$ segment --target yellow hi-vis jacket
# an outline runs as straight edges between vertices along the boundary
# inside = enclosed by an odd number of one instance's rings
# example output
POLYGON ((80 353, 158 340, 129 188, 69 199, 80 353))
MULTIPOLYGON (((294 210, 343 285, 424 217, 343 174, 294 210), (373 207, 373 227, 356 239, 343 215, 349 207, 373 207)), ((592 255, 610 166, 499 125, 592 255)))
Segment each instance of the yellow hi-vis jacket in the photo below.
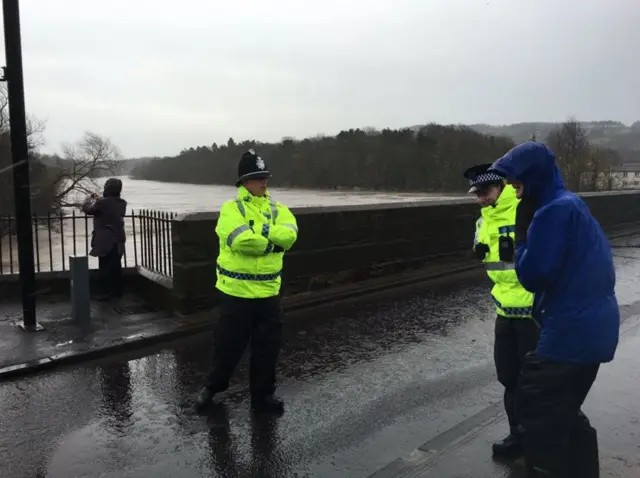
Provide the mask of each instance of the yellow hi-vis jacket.
MULTIPOLYGON (((518 280, 515 269, 515 256, 506 261, 500 261, 499 242, 501 236, 508 236, 515 244, 515 225, 516 211, 519 201, 516 196, 515 188, 506 184, 494 207, 483 207, 481 211, 481 217, 477 220, 474 241, 474 250, 479 243, 486 244, 489 248, 489 252, 483 260, 488 276, 494 283, 491 293, 498 315, 509 318, 516 317, 532 317, 534 294, 524 289, 518 280)), ((515 255, 515 245, 513 251, 515 255)))
POLYGON ((268 193, 263 197, 253 196, 246 188, 239 186, 236 200, 227 201, 222 206, 216 228, 216 233, 219 238, 220 250, 217 262, 217 279, 216 288, 224 293, 235 297, 255 299, 275 296, 279 294, 281 286, 281 277, 284 253, 290 249, 297 239, 298 234, 297 221, 289 209, 283 204, 273 201, 268 193))

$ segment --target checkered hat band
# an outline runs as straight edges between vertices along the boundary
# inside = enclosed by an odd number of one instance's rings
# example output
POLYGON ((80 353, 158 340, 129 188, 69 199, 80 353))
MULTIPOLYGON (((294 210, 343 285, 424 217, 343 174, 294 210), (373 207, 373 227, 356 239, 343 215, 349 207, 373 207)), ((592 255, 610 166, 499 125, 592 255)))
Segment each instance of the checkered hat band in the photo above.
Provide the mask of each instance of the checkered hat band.
POLYGON ((501 182, 503 178, 498 174, 491 172, 487 172, 489 173, 484 173, 479 175, 472 181, 470 181, 470 185, 473 186, 486 183, 495 182, 501 182))

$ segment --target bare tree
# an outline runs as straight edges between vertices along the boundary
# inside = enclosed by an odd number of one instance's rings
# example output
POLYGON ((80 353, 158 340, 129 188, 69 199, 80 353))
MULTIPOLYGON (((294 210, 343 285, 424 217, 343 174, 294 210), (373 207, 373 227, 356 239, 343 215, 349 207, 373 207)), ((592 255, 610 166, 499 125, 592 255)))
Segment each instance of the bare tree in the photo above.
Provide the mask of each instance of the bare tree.
MULTIPOLYGON (((8 96, 6 87, 3 83, 0 87, 0 215, 12 215, 14 210, 13 181, 13 162, 11 146, 8 96)), ((39 190, 38 185, 45 177, 47 173, 46 168, 37 161, 29 161, 29 169, 32 185, 32 203, 34 215, 47 209, 48 198, 33 192, 39 190)), ((36 149, 43 144, 44 123, 34 118, 27 117, 27 137, 28 153, 30 157, 36 149)))
POLYGON ((606 158, 602 151, 598 146, 591 147, 588 171, 583 174, 583 184, 588 190, 595 191, 600 190, 600 185, 603 181, 603 178, 606 158))
MULTIPOLYGON (((122 157, 117 147, 107 138, 88 132, 75 144, 63 146, 63 157, 42 155, 36 152, 44 143, 45 123, 29 116, 27 122, 27 137, 29 156, 29 167, 31 183, 31 201, 34 214, 46 214, 74 204, 73 196, 94 192, 98 188, 94 178, 115 173, 122 157)), ((0 215, 13 215, 13 180, 8 99, 6 85, 0 85, 0 215)))
POLYGON ((569 188, 576 191, 580 190, 584 183, 584 176, 588 171, 591 158, 591 146, 586 132, 579 122, 572 118, 548 134, 547 141, 548 146, 555 152, 559 166, 561 170, 569 188))
POLYGON ((122 155, 118 147, 109 139, 92 132, 86 132, 82 138, 74 144, 63 145, 63 157, 58 160, 56 176, 54 182, 58 189, 57 201, 60 207, 77 206, 77 195, 87 195, 95 192, 98 188, 96 178, 111 174, 115 174, 118 164, 122 159, 122 155))
POLYGON ((616 166, 621 165, 621 156, 619 152, 615 150, 607 148, 596 147, 592 147, 589 176, 591 180, 591 190, 610 190, 617 189, 619 185, 616 180, 614 172, 616 166))
POLYGON ((558 164, 561 169, 569 187, 574 190, 587 190, 596 191, 605 189, 610 190, 617 187, 614 172, 615 167, 621 162, 621 157, 618 151, 607 148, 603 148, 591 143, 585 130, 575 119, 570 119, 551 132, 547 139, 547 143, 557 156, 558 164))
MULTIPOLYGON (((0 84, 0 134, 3 147, 7 140, 6 146, 10 147, 10 130, 8 92, 5 84, 0 84)), ((44 144, 43 133, 45 129, 45 123, 33 117, 29 116, 26 121, 27 141, 29 151, 33 151, 44 144)))

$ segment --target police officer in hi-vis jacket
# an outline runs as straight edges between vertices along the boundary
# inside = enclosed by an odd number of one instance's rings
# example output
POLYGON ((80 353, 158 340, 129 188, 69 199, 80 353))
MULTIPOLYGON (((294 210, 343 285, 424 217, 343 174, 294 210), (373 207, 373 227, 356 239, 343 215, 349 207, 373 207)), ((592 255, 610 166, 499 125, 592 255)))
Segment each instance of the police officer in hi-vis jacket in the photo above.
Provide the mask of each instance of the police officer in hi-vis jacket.
POLYGON ((276 364, 281 344, 282 314, 280 295, 283 257, 296 241, 298 236, 297 222, 288 207, 272 199, 267 188, 267 180, 271 175, 263 158, 252 149, 242 155, 238 168, 237 197, 223 204, 216 227, 216 232, 219 238, 219 255, 217 261, 217 288, 219 292, 220 317, 214 335, 213 368, 204 387, 197 398, 197 405, 202 408, 211 404, 214 395, 227 389, 229 385, 229 380, 247 345, 251 343, 250 375, 251 408, 256 411, 282 412, 284 408, 283 401, 274 395, 276 384, 276 364))
POLYGON ((534 296, 519 283, 514 265, 515 249, 514 235, 518 201, 514 188, 506 183, 501 177, 494 173, 486 172, 492 164, 481 164, 468 169, 464 174, 471 187, 469 193, 475 194, 481 207, 481 216, 477 221, 473 249, 478 259, 482 260, 488 275, 494 284, 491 294, 496 310, 494 357, 498 380, 505 387, 504 404, 511 432, 507 437, 493 445, 493 451, 496 456, 516 458, 523 453, 523 442, 516 412, 516 392, 526 353, 535 350, 539 337, 539 329, 532 315, 534 296))

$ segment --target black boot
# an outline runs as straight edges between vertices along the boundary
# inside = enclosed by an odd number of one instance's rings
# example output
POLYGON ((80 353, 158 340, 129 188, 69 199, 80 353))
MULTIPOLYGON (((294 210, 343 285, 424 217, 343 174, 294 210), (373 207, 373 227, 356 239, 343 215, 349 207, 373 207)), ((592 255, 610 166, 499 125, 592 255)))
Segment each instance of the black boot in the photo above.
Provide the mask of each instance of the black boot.
POLYGON ((492 449, 493 453, 496 457, 511 458, 517 458, 523 454, 524 449, 521 435, 512 431, 507 437, 500 441, 493 444, 492 449))
POLYGON ((583 414, 578 420, 585 420, 576 426, 571 436, 569 452, 569 465, 568 467, 571 478, 599 478, 599 454, 597 434, 596 430, 591 426, 586 418, 583 414))
POLYGON ((282 400, 278 397, 274 395, 269 395, 258 398, 251 398, 251 404, 252 410, 258 412, 266 412, 280 414, 284 412, 284 404, 282 400))
POLYGON ((198 409, 204 409, 210 406, 212 403, 213 398, 215 394, 211 389, 205 386, 199 393, 196 399, 196 405, 198 409))

